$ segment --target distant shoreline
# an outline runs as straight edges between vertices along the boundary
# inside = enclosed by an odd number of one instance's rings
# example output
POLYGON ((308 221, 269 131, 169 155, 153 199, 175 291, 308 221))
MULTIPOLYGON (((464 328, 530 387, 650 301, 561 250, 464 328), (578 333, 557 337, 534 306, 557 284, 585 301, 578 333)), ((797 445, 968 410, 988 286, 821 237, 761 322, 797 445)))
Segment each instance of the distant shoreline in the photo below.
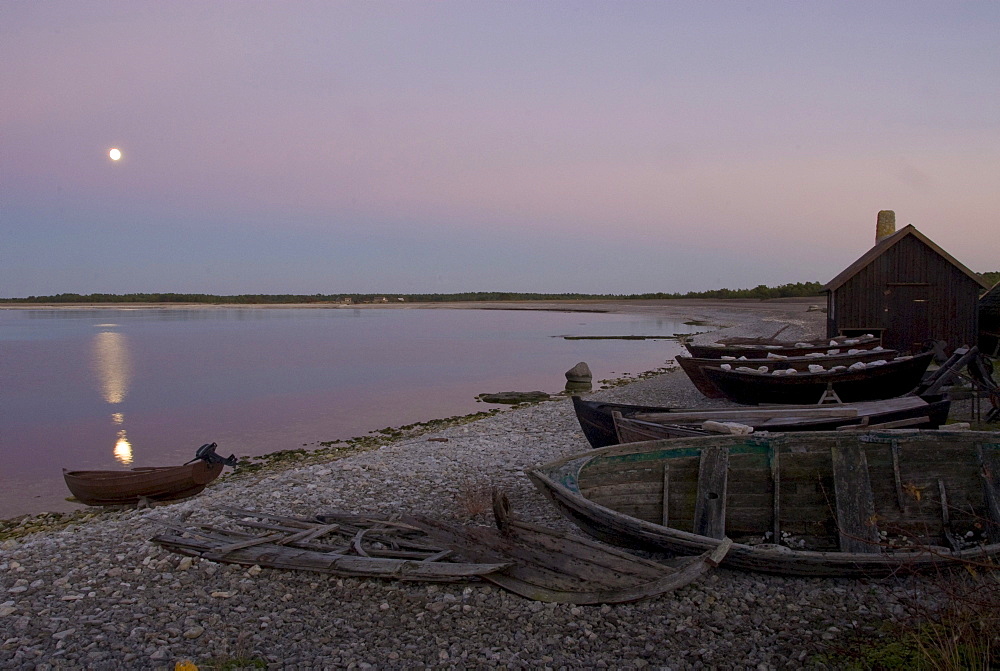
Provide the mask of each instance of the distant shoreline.
POLYGON ((0 310, 21 310, 44 309, 48 310, 141 309, 391 309, 493 309, 608 312, 645 312, 659 308, 676 310, 717 307, 744 310, 783 306, 819 304, 825 302, 823 297, 791 297, 770 299, 729 298, 629 299, 616 300, 592 299, 497 301, 409 302, 365 303, 350 304, 325 302, 321 303, 170 303, 146 302, 68 303, 0 303, 0 310))

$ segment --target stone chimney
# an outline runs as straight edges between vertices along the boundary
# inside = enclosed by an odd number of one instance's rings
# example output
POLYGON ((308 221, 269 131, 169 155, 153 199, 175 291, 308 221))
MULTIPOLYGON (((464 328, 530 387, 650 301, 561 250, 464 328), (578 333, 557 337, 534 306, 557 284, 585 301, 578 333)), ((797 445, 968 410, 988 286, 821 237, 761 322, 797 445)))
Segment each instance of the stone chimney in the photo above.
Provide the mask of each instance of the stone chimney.
POLYGON ((877 218, 876 235, 876 244, 895 233, 895 213, 891 210, 883 210, 878 212, 877 218))

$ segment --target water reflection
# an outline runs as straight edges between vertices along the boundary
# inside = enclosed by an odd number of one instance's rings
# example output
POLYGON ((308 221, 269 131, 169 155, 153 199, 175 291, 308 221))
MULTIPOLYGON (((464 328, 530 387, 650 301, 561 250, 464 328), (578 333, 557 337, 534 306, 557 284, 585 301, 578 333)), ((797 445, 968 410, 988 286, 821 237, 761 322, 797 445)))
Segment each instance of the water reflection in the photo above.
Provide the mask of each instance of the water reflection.
MULTIPOLYGON (((93 347, 93 362, 103 398, 108 403, 114 405, 122 403, 127 393, 131 375, 130 363, 126 337, 122 334, 112 331, 103 331, 95 335, 93 347)), ((112 423, 119 426, 113 451, 114 458, 123 465, 128 466, 133 462, 133 451, 124 427, 125 416, 123 412, 115 412, 111 414, 112 423)), ((113 328, 115 324, 99 324, 100 328, 113 328)))
POLYGON ((94 356, 93 362, 99 379, 102 392, 106 401, 111 404, 117 404, 122 402, 127 392, 131 373, 126 338, 123 334, 110 331, 104 331, 95 335, 93 350, 94 356))
POLYGON ((114 448, 114 456, 117 461, 126 466, 131 465, 133 460, 132 447, 126 436, 126 429, 120 429, 117 434, 117 441, 114 448))

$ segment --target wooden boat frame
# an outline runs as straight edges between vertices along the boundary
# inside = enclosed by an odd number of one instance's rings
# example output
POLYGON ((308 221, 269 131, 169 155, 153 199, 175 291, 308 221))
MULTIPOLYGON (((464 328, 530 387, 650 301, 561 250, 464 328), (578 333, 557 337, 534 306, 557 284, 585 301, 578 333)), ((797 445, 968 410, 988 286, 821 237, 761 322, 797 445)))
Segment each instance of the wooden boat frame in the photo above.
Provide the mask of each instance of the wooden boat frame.
POLYGON ((310 571, 346 577, 365 577, 412 581, 451 582, 482 579, 521 596, 538 601, 581 604, 622 603, 654 597, 688 584, 719 564, 732 543, 726 540, 697 557, 686 557, 672 566, 648 560, 594 541, 513 519, 505 496, 493 494, 499 528, 456 524, 422 516, 385 517, 334 512, 306 518, 235 509, 222 510, 238 525, 254 531, 207 525, 188 527, 170 524, 151 541, 173 552, 224 563, 310 571))
POLYGON ((726 534, 735 539, 722 565, 740 569, 794 576, 879 577, 902 571, 937 570, 966 563, 993 566, 1000 555, 1000 432, 910 430, 863 433, 828 432, 695 438, 627 444, 590 451, 526 470, 530 479, 572 522, 598 539, 626 547, 688 555, 714 548, 726 534), (731 523, 737 518, 745 527, 752 514, 770 519, 753 528, 776 540, 797 527, 822 528, 839 546, 839 551, 804 549, 742 539, 731 523), (819 494, 802 492, 810 459, 830 471, 810 487, 817 490, 824 479, 834 499, 804 504, 802 500, 819 494), (920 542, 907 547, 886 548, 892 540, 880 533, 893 527, 925 530, 920 542), (677 500, 686 501, 690 529, 675 528, 672 508, 677 500), (675 481, 674 464, 690 468, 696 458, 696 483, 675 481), (964 529, 979 529, 982 539, 963 547, 964 529), (643 486, 620 472, 627 467, 643 474, 643 486), (762 484, 745 493, 747 477, 759 479, 762 484), (740 486, 728 487, 728 475, 744 478, 740 486), (613 508, 596 501, 602 497, 618 502, 613 508), (760 499, 752 510, 742 505, 754 497, 760 499), (799 467, 805 474, 782 480, 799 467), (825 519, 807 517, 825 509, 825 519))

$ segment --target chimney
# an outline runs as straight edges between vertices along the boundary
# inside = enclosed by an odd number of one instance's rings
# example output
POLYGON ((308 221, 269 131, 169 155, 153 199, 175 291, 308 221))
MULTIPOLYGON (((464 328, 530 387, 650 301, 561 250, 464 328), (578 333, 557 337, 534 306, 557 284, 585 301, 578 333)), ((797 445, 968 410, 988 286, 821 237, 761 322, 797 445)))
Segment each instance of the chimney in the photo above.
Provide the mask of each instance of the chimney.
POLYGON ((876 235, 876 244, 895 233, 895 213, 891 210, 883 210, 878 212, 877 218, 876 235))

